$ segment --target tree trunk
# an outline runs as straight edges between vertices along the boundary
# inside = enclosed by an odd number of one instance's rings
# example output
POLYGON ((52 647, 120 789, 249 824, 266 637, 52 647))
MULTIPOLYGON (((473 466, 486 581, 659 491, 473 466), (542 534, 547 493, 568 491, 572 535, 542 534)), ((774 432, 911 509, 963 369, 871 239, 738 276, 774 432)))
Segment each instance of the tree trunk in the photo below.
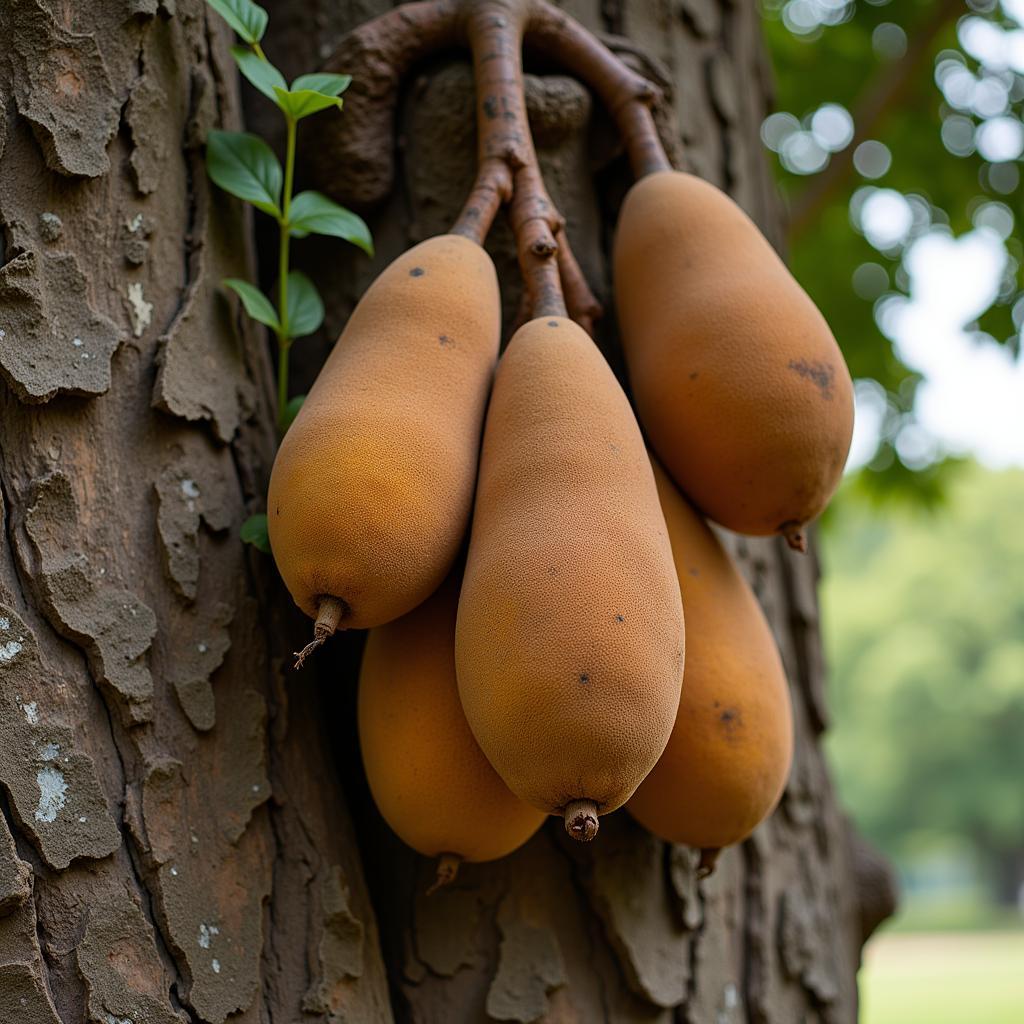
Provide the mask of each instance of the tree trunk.
MULTIPOLYGON (((0 1013, 0 1021, 103 1024, 338 1021, 850 1022, 856 1017, 855 973, 862 939, 885 912, 887 874, 839 814, 818 741, 826 720, 813 557, 800 558, 775 541, 729 540, 767 609, 785 658, 796 708, 797 756, 781 809, 743 847, 726 852, 711 880, 696 882, 694 852, 654 841, 621 812, 605 820, 597 843, 577 847, 552 822, 516 855, 494 865, 466 867, 454 887, 425 898, 430 867, 392 837, 371 806, 356 753, 353 693, 362 638, 337 638, 300 675, 286 657, 309 627, 277 582, 269 559, 240 544, 239 524, 262 504, 274 443, 271 369, 265 340, 218 286, 222 277, 252 273, 251 226, 240 205, 209 185, 200 147, 211 126, 239 127, 240 107, 227 27, 198 0, 134 0, 93 4, 8 0, 0 7, 2 128, 0 135, 0 423, 0 1013)), ((690 168, 726 188, 777 239, 780 211, 756 141, 768 86, 754 10, 722 0, 575 2, 564 5, 591 28, 630 37, 644 68, 673 83, 675 122, 668 126, 690 168)), ((373 264, 333 241, 301 243, 299 254, 329 300, 326 330, 297 349, 299 385, 308 384, 355 300, 375 272, 411 243, 447 228, 469 187, 473 168, 472 82, 465 62, 455 56, 424 68, 402 101, 400 181, 389 201, 369 215, 379 250, 373 264)), ((628 178, 607 124, 579 85, 546 67, 527 86, 545 176, 593 289, 608 303, 608 229, 628 178)), ((314 68, 346 30, 389 6, 378 0, 275 2, 266 49, 288 77, 314 68)), ((511 324, 518 279, 507 234, 500 224, 493 241, 511 324)), ((275 114, 261 96, 248 97, 250 127, 273 138, 275 114)), ((613 316, 601 325, 600 342, 617 367, 613 316)), ((322 116, 302 125, 313 136, 327 124, 322 116)))

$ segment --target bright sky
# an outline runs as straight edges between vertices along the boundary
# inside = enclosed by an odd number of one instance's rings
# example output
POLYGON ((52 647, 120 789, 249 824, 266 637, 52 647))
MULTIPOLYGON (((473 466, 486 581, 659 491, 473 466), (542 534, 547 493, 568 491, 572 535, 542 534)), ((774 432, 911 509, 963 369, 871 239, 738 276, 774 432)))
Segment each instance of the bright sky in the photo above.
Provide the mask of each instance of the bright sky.
MULTIPOLYGON (((973 231, 954 239, 946 229, 934 228, 917 238, 904 251, 903 266, 909 277, 909 296, 882 299, 875 311, 879 325, 905 363, 924 376, 915 401, 915 414, 922 428, 904 428, 897 441, 897 451, 907 465, 924 465, 943 453, 971 454, 990 467, 1024 466, 1024 360, 984 336, 968 332, 967 326, 989 307, 996 296, 1009 258, 1003 239, 1021 230, 1008 206, 994 201, 976 210, 973 231)), ((950 152, 977 150, 995 166, 1011 171, 1024 150, 1024 125, 1006 113, 1006 70, 1024 73, 1024 27, 1008 30, 978 17, 967 17, 958 24, 960 46, 993 74, 975 77, 955 61, 941 61, 935 77, 950 107, 970 110, 983 119, 976 133, 965 117, 948 117, 942 135, 950 152), (962 140, 961 122, 969 123, 970 135, 962 140)), ((853 213, 867 239, 882 251, 909 236, 914 214, 913 202, 889 189, 866 189, 853 213)), ((870 381, 857 383, 857 423, 848 468, 856 468, 873 457, 886 408, 884 393, 870 381)), ((1024 26, 1024 0, 1001 0, 1004 12, 1024 26)), ((1024 320, 1024 309, 1014 310, 1018 329, 1024 320)))
MULTIPOLYGON (((878 312, 879 324, 904 362, 923 375, 914 410, 925 431, 906 431, 897 448, 907 463, 931 461, 936 454, 934 440, 950 453, 972 454, 991 467, 1024 466, 1024 363, 1002 346, 968 333, 964 328, 987 308, 997 292, 1007 255, 1000 232, 985 225, 955 239, 945 232, 935 231, 923 235, 908 248, 903 261, 910 278, 910 298, 885 300, 878 312)), ((879 389, 863 384, 857 390, 857 421, 849 468, 862 464, 873 456, 885 407, 879 389)), ((893 212, 879 209, 877 231, 885 231, 893 212)), ((869 236, 872 228, 867 209, 862 227, 869 236)))

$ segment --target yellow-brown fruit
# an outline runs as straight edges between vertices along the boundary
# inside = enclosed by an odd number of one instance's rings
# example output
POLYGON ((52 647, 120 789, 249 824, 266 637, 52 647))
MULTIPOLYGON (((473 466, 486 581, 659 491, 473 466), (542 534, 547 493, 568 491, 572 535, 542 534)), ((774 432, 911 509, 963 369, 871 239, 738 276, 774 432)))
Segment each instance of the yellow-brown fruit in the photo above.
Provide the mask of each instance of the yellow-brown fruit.
POLYGON ((567 816, 567 828, 579 839, 593 838, 600 815, 623 804, 656 762, 671 731, 678 703, 684 640, 680 592, 648 457, 630 405, 603 357, 582 329, 566 318, 543 317, 527 323, 514 336, 500 362, 487 415, 468 561, 459 606, 456 652, 459 687, 465 714, 483 751, 513 792, 538 809, 567 816))
POLYGON ((651 832, 666 840, 710 850, 740 842, 773 810, 784 788, 792 761, 792 713, 787 682, 772 632, 752 591, 712 531, 676 489, 662 468, 653 464, 686 610, 687 640, 685 679, 675 726, 661 759, 627 804, 628 811, 651 832))
POLYGON ((391 621, 420 604, 440 585, 453 564, 466 529, 471 508, 483 416, 499 343, 500 302, 495 269, 485 250, 464 237, 445 235, 426 240, 399 257, 376 279, 359 302, 278 452, 268 491, 268 524, 271 547, 281 575, 297 604, 314 619, 326 597, 340 600, 342 626, 362 629, 391 621))
POLYGON ((632 187, 622 207, 614 250, 615 293, 623 346, 640 419, 657 454, 682 490, 706 516, 737 532, 758 535, 783 533, 793 546, 802 547, 802 528, 822 512, 840 479, 852 436, 853 408, 851 377, 824 318, 747 215, 727 195, 703 180, 681 172, 665 171, 643 178, 632 187))
POLYGON ((484 862, 506 855, 526 841, 541 825, 545 816, 513 795, 492 768, 472 736, 459 700, 454 661, 455 622, 459 596, 458 578, 454 575, 424 604, 400 619, 370 631, 363 658, 358 693, 358 724, 363 761, 372 794, 383 817, 402 840, 424 855, 443 857, 442 872, 455 859, 484 862))

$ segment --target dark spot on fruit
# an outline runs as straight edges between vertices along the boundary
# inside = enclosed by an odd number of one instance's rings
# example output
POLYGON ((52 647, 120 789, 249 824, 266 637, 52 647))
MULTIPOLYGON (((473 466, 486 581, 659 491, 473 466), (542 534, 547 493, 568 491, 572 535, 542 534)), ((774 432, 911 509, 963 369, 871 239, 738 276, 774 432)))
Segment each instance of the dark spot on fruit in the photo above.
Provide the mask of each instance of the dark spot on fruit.
POLYGON ((278 504, 275 508, 275 515, 280 515, 280 508, 278 504))
POLYGON ((713 706, 714 708, 718 708, 721 706, 719 701, 715 700, 714 702, 713 700, 713 706))
POLYGON ((719 713, 719 719, 727 738, 731 739, 735 738, 738 731, 742 725, 742 719, 739 710, 732 708, 726 708, 719 713))
POLYGON ((416 277, 423 276, 425 272, 422 267, 416 267, 409 271, 411 277, 416 277))
POLYGON ((622 623, 625 621, 624 616, 621 614, 616 614, 615 619, 617 622, 622 623))
POLYGON ((696 578, 700 576, 700 572, 697 568, 693 567, 689 567, 688 570, 689 575, 696 578))
POLYGON ((789 360, 788 367, 802 377, 809 380, 817 386, 822 397, 826 400, 832 400, 833 396, 834 371, 832 365, 815 361, 811 362, 801 360, 789 360))
POLYGON ((439 336, 439 342, 441 346, 454 346, 454 340, 447 335, 443 334, 439 336))
POLYGON ((694 380, 698 378, 699 377, 699 373, 698 371, 694 371, 689 374, 689 378, 690 380, 694 380))
POLYGON ((558 321, 554 320, 551 320, 547 322, 547 326, 557 328, 559 325, 558 321))
POLYGON ((590 679, 589 674, 584 672, 579 675, 579 682, 585 685, 589 683, 590 679))

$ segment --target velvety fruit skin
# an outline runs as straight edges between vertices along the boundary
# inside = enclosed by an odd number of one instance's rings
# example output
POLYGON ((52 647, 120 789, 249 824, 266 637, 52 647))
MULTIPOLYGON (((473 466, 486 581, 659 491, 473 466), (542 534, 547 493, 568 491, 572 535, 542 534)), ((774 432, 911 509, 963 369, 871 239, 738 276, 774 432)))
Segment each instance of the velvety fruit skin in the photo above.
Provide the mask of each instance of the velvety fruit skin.
POLYGON ((448 235, 431 238, 401 255, 374 281, 357 306, 279 450, 272 472, 268 500, 269 537, 277 566, 297 605, 314 618, 320 597, 333 596, 348 605, 342 626, 361 629, 388 622, 417 606, 439 586, 450 569, 465 534, 471 508, 483 417, 499 344, 500 304, 496 273, 488 255, 468 238, 448 235))
POLYGON ((667 741, 678 705, 684 638, 680 593, 649 461, 629 403, 600 352, 582 329, 565 318, 545 317, 530 321, 516 333, 499 363, 486 422, 469 553, 458 613, 456 660, 460 693, 466 716, 483 751, 513 792, 538 809, 559 814, 573 800, 592 800, 603 814, 623 804, 656 762, 667 741))
POLYGON ((358 694, 358 724, 363 761, 372 794, 383 817, 403 841, 426 856, 453 854, 470 861, 486 861, 506 855, 528 840, 546 817, 514 796, 494 771, 472 736, 460 703, 455 675, 454 644, 459 579, 451 578, 428 601, 404 617, 370 632, 363 657, 358 694))
POLYGON ((790 532, 819 516, 839 482, 852 437, 853 401, 850 375, 826 321, 749 218, 722 192, 703 180, 681 172, 665 171, 643 178, 632 187, 621 209, 614 249, 615 293, 624 351, 640 419, 657 454, 682 490, 704 514, 736 532, 758 535, 790 532))
POLYGON ((789 773, 793 749, 792 713, 787 681, 772 633, 753 593, 712 531, 680 494, 657 463, 655 472, 683 596, 687 625, 685 678, 675 727, 661 759, 627 804, 627 808, 644 827, 664 840, 704 848, 717 848, 740 842, 771 812, 781 795, 789 773))

